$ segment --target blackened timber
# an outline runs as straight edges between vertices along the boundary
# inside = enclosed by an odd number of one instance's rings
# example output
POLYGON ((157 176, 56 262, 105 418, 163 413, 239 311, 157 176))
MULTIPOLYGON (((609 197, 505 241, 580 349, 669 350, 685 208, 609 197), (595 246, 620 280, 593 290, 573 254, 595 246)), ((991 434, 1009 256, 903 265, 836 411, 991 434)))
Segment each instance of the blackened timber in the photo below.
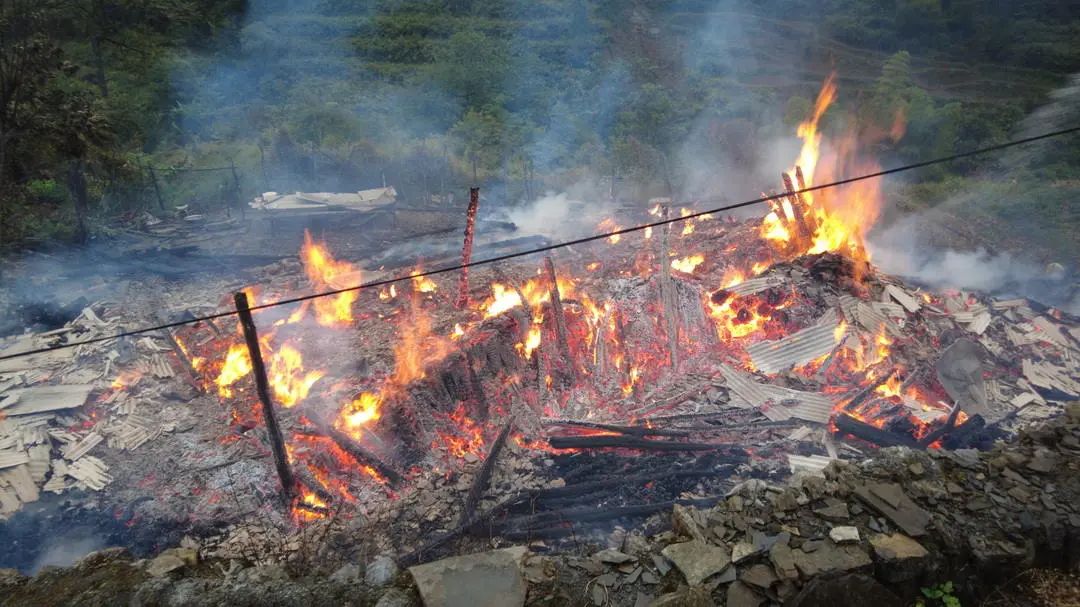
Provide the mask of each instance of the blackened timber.
POLYGON ((454 528, 441 533, 437 533, 420 547, 398 559, 397 564, 403 568, 425 562, 425 559, 434 555, 438 549, 454 539, 459 537, 471 529, 479 529, 484 521, 493 519, 498 515, 502 514, 505 510, 526 500, 528 496, 522 492, 509 497, 482 513, 477 513, 473 516, 461 522, 454 528))
POLYGON ((836 416, 834 421, 838 434, 848 434, 882 447, 893 446, 903 446, 911 448, 919 448, 919 444, 913 437, 886 431, 861 421, 849 415, 841 413, 836 416))
MULTIPOLYGON (((659 240, 659 271, 661 308, 663 312, 669 344, 669 352, 671 368, 676 371, 679 366, 678 335, 679 324, 676 307, 675 287, 670 274, 669 235, 671 224, 665 223, 661 228, 661 232, 659 240)), ((665 206, 662 210, 662 219, 667 220, 670 214, 670 209, 665 206)))
POLYGON ((550 446, 556 449, 587 449, 620 448, 661 451, 692 451, 725 449, 731 446, 726 444, 717 444, 686 442, 663 441, 651 440, 634 436, 618 435, 595 435, 591 436, 555 436, 548 439, 550 446))
POLYGON ((806 217, 806 206, 800 194, 796 193, 796 190, 788 173, 784 172, 782 175, 782 180, 792 208, 800 242, 809 243, 812 241, 813 235, 807 222, 806 217))
POLYGON ((347 434, 328 424, 319 423, 318 428, 319 433, 329 438, 358 463, 363 466, 369 466, 392 485, 400 484, 404 480, 403 476, 367 449, 355 441, 347 434))
POLYGON ((335 496, 324 488, 318 481, 310 470, 303 464, 297 464, 294 470, 296 476, 300 483, 324 502, 331 502, 335 500, 335 496))
POLYGON ((852 397, 848 402, 843 405, 843 409, 848 410, 852 410, 866 400, 870 396, 871 396, 878 387, 886 383, 893 374, 893 371, 880 377, 870 384, 863 388, 852 397))
POLYGON ((637 437, 658 436, 683 437, 689 436, 690 432, 679 430, 671 430, 655 428, 644 426, 630 426, 609 424, 576 420, 552 419, 542 421, 543 425, 551 426, 576 427, 604 430, 637 437))
POLYGON ((249 306, 247 295, 242 291, 234 294, 234 300, 248 350, 259 399, 262 405, 264 421, 276 468, 286 500, 290 500, 294 494, 295 482, 287 456, 283 438, 270 395, 270 389, 265 367, 261 354, 256 327, 249 306))
POLYGON ((466 369, 466 375, 473 398, 476 402, 477 407, 478 419, 482 421, 486 421, 489 413, 489 406, 482 385, 476 372, 474 360, 469 350, 465 349, 464 362, 466 369))
POLYGON ((200 393, 205 391, 196 371, 193 366, 187 352, 183 348, 170 331, 166 329, 163 332, 174 353, 180 361, 183 368, 192 386, 200 393))
POLYGON ((462 268, 460 272, 459 291, 457 305, 460 310, 467 306, 469 293, 468 280, 468 267, 471 260, 477 211, 479 202, 479 187, 471 187, 470 192, 470 198, 467 213, 463 247, 462 252, 462 268))
MULTIPOLYGON (((730 466, 702 468, 661 472, 654 471, 646 473, 627 476, 618 476, 601 480, 540 489, 532 494, 534 500, 545 502, 552 499, 557 499, 583 496, 599 490, 605 490, 617 487, 631 487, 655 481, 660 475, 666 480, 678 478, 724 477, 730 474, 734 469, 730 466)), ((746 457, 731 457, 731 464, 746 462, 746 457)))
POLYGON ((930 432, 919 441, 919 446, 924 448, 933 443, 951 431, 955 426, 960 409, 959 405, 955 405, 950 413, 945 423, 938 428, 930 432))
MULTIPOLYGON (((557 275, 552 258, 548 255, 545 259, 545 266, 548 279, 552 310, 554 315, 557 347, 571 374, 573 374, 575 368, 569 347, 568 334, 562 303, 561 295, 557 280, 557 275)), ((527 304, 523 299, 522 305, 527 304)))
POLYGON ((542 533, 545 529, 558 528, 565 528, 569 529, 569 525, 610 520, 618 518, 648 516, 661 511, 670 509, 677 505, 700 507, 710 507, 726 499, 720 496, 706 498, 674 500, 604 509, 599 509, 592 506, 554 511, 508 519, 504 521, 495 528, 499 535, 507 539, 525 539, 536 533, 542 533))
POLYGON ((512 416, 505 424, 490 449, 473 483, 467 496, 461 518, 461 523, 469 520, 474 514, 481 497, 489 482, 498 456, 506 441, 513 424, 512 416))

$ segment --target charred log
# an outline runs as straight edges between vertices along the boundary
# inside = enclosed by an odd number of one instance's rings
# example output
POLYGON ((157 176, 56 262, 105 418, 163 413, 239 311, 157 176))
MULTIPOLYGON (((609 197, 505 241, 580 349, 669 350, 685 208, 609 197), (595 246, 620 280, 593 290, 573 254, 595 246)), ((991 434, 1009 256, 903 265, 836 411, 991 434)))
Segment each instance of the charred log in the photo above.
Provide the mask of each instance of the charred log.
POLYGON ((369 466, 392 485, 398 485, 404 480, 403 476, 373 453, 358 443, 345 433, 328 424, 316 423, 318 432, 329 438, 346 453, 362 466, 369 466))
POLYGON ((550 446, 556 449, 593 449, 620 448, 661 451, 694 451, 727 449, 732 445, 688 442, 660 441, 646 439, 634 436, 616 435, 596 435, 592 436, 555 436, 548 439, 550 446))
POLYGON ((889 432, 863 422, 849 415, 841 413, 835 417, 834 421, 838 434, 849 434, 855 437, 883 447, 890 446, 903 446, 911 448, 919 448, 918 442, 911 436, 889 432))
POLYGON ((481 497, 489 482, 498 456, 505 443, 513 424, 513 418, 509 418, 505 424, 496 439, 492 444, 488 453, 473 483, 467 496, 461 518, 461 523, 471 519, 474 514, 481 497))

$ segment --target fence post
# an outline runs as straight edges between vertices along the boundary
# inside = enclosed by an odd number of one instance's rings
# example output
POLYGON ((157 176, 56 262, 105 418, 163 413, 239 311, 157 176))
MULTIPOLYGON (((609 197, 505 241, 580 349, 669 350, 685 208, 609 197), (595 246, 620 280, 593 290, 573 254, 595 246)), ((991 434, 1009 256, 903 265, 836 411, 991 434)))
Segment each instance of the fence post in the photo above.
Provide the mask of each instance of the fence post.
POLYGON ((234 294, 234 298, 252 365, 252 373, 255 379, 257 392, 263 408, 264 418, 276 467, 286 500, 291 500, 296 484, 289 464, 283 438, 270 395, 270 389, 254 323, 246 293, 241 291, 234 294))
POLYGON ((153 167, 149 165, 146 165, 150 175, 153 187, 158 204, 161 211, 165 210, 163 198, 156 179, 156 173, 153 167))

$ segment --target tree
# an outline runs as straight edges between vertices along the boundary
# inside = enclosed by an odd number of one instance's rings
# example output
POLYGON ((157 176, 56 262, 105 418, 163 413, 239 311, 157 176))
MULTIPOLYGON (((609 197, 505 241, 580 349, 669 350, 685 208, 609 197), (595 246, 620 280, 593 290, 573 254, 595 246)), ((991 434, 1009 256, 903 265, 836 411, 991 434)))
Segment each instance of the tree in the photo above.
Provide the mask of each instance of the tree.
POLYGON ((502 91, 510 69, 509 51, 504 41, 474 30, 456 32, 438 49, 435 63, 432 68, 434 77, 464 102, 466 108, 475 109, 502 104, 504 100, 502 91))

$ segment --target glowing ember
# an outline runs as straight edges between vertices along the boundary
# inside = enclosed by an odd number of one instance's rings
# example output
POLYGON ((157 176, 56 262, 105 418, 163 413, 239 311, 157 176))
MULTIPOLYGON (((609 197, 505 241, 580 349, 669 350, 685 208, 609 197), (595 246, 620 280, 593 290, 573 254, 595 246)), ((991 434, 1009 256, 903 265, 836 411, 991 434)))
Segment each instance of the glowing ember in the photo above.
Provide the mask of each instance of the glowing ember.
POLYGON ((451 334, 451 339, 455 340, 459 339, 464 336, 465 332, 463 328, 460 323, 455 323, 453 330, 451 334))
MULTIPOLYGON (((362 283, 360 271, 349 263, 335 260, 325 245, 314 242, 309 232, 305 231, 305 237, 301 252, 305 272, 313 287, 319 290, 345 288, 362 283)), ((313 300, 317 322, 324 326, 347 326, 353 321, 352 306, 358 297, 358 291, 348 291, 329 297, 323 297, 313 300)))
POLYGON ((530 327, 526 338, 523 343, 516 344, 516 347, 527 360, 531 359, 533 352, 540 346, 542 337, 541 324, 543 320, 542 316, 534 319, 533 323, 530 327))
POLYGON ((433 293, 437 291, 437 284, 429 278, 425 276, 417 276, 420 274, 420 270, 418 269, 413 271, 412 276, 413 285, 415 290, 422 293, 433 293))
POLYGON ((110 387, 114 390, 122 390, 135 385, 141 380, 143 374, 137 370, 123 370, 112 382, 110 387))

